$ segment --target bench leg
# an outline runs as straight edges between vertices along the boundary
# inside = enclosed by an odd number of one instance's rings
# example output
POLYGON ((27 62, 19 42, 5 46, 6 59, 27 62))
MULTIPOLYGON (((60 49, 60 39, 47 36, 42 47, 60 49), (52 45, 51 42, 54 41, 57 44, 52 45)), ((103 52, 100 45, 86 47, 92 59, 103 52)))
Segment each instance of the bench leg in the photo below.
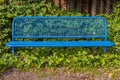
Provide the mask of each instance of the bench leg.
POLYGON ((104 52, 108 51, 107 50, 107 47, 104 47, 104 52))
POLYGON ((14 47, 12 47, 12 53, 14 56, 14 47))

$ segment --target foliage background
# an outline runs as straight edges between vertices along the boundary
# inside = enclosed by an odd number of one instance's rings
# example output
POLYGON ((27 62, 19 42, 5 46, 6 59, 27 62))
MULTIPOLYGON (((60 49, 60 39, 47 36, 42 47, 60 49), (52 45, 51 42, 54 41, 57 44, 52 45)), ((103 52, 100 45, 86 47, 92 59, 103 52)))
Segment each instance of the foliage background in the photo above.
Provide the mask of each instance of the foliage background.
POLYGON ((3 0, 0 0, 0 72, 2 72, 10 68, 15 68, 20 70, 24 70, 32 68, 39 68, 37 69, 45 68, 49 68, 64 67, 73 71, 82 70, 90 68, 90 69, 101 68, 119 68, 120 64, 120 15, 120 2, 114 6, 114 12, 109 15, 104 14, 100 14, 99 16, 103 16, 107 18, 108 26, 108 35, 109 40, 114 42, 115 44, 115 46, 108 49, 107 53, 103 53, 103 49, 101 48, 34 48, 16 49, 16 53, 14 57, 11 53, 11 49, 7 47, 6 48, 6 43, 10 41, 11 39, 11 23, 13 18, 17 16, 89 16, 89 14, 83 14, 76 12, 68 12, 61 9, 60 11, 56 5, 50 4, 52 3, 47 3, 43 0, 40 1, 34 0, 32 3, 31 0, 26 1, 18 0, 10 0, 10 4, 9 5, 5 5, 3 4, 3 0))

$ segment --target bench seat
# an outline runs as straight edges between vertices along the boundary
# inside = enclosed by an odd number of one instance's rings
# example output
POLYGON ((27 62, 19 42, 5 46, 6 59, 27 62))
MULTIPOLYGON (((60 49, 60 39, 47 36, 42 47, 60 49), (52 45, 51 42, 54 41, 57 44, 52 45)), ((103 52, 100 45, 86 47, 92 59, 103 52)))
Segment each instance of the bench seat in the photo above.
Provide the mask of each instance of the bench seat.
POLYGON ((82 46, 80 47, 94 46, 99 46, 97 47, 101 46, 105 46, 106 47, 115 45, 114 44, 114 43, 110 41, 43 41, 45 42, 35 41, 36 42, 32 41, 34 42, 22 41, 12 41, 14 42, 10 42, 6 44, 6 46, 13 47, 77 47, 82 46))

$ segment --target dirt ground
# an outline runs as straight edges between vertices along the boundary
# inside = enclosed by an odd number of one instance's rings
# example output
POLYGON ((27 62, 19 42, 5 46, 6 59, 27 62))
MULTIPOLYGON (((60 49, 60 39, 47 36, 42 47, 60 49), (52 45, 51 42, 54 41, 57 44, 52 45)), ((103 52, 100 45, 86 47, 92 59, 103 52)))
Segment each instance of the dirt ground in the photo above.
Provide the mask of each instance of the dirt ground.
POLYGON ((88 73, 79 73, 75 72, 77 73, 72 73, 68 71, 64 72, 60 69, 57 70, 53 72, 47 70, 39 71, 41 72, 37 71, 39 72, 28 71, 20 72, 21 71, 17 71, 14 69, 10 69, 12 70, 8 70, 5 72, 0 76, 0 80, 120 80, 120 77, 116 78, 110 78, 110 76, 104 73, 100 74, 102 75, 96 76, 96 73, 95 75, 88 73))

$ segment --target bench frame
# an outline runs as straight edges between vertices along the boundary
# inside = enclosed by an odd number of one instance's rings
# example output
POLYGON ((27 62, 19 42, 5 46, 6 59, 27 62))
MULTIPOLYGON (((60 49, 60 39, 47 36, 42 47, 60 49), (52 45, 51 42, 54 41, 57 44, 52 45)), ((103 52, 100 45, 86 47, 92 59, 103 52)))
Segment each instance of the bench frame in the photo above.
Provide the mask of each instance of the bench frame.
MULTIPOLYGON (((15 40, 13 39, 18 38, 104 38, 104 41, 108 41, 107 38, 108 37, 107 30, 107 23, 105 18, 103 17, 98 17, 100 16, 96 17, 98 16, 83 17, 78 16, 74 17, 70 17, 62 16, 60 17, 54 16, 49 17, 45 16, 47 17, 43 16, 45 17, 41 16, 32 16, 34 17, 26 16, 19 16, 21 17, 17 17, 13 19, 12 24, 12 41, 10 42, 15 42, 15 40), (102 18, 104 22, 104 29, 105 35, 103 36, 69 36, 71 37, 65 36, 58 36, 60 37, 56 36, 52 36, 54 37, 50 36, 45 37, 47 36, 33 36, 29 37, 25 36, 14 36, 14 26, 15 20, 18 18, 102 18)), ((108 44, 101 46, 103 45, 94 45, 96 47, 97 46, 97 47, 99 46, 102 47, 100 46, 104 47, 104 52, 106 52, 107 48, 107 47, 115 45, 111 42, 111 44, 110 45, 106 45, 108 44)), ((7 42, 6 46, 8 46, 12 48, 12 54, 14 54, 15 49, 14 48, 19 46, 15 46, 9 45, 7 42)), ((42 46, 35 46, 30 45, 28 46, 27 47, 41 47, 42 47, 42 46)), ((93 45, 90 45, 88 44, 87 48, 88 47, 93 47, 93 45)), ((26 47, 27 46, 23 46, 25 45, 21 46, 19 47, 26 47)), ((83 46, 85 45, 78 45, 83 47, 85 47, 83 46)), ((59 47, 59 45, 57 46, 52 46, 55 47, 59 47)), ((44 46, 43 47, 45 47, 47 47, 47 46, 44 46)), ((65 45, 63 46, 64 47, 65 47, 65 45)), ((67 47, 68 47, 70 46, 66 46, 67 47)), ((48 47, 49 47, 49 46, 48 44, 48 47)), ((73 47, 75 47, 74 45, 73 47)), ((86 44, 85 46, 86 47, 86 44)))

